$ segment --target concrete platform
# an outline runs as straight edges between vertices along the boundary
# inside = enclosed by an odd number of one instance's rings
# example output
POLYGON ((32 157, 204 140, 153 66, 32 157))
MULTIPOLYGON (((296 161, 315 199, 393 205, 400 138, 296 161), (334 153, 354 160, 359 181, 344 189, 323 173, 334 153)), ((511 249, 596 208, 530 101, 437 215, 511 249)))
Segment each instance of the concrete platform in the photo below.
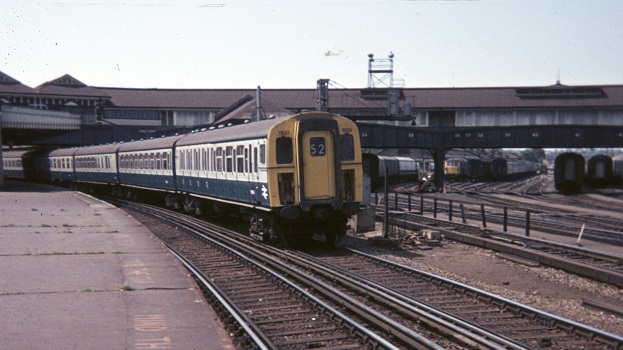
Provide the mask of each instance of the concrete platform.
POLYGON ((234 349, 228 334, 209 305, 204 300, 194 281, 150 231, 120 209, 84 194, 52 187, 5 181, 5 191, 0 193, 0 348, 11 349, 234 349))

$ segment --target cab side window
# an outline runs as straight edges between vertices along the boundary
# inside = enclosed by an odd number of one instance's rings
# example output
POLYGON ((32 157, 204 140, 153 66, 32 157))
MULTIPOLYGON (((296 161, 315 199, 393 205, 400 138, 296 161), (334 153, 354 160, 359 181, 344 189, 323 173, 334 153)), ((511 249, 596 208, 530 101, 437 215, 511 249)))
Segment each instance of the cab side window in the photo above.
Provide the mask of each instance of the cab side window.
POLYGON ((278 164, 288 164, 293 162, 293 147, 292 138, 283 136, 276 139, 276 159, 278 164))
POLYGON ((354 160, 355 156, 354 145, 354 140, 353 135, 349 134, 345 134, 340 136, 340 154, 341 160, 345 161, 349 161, 354 160))

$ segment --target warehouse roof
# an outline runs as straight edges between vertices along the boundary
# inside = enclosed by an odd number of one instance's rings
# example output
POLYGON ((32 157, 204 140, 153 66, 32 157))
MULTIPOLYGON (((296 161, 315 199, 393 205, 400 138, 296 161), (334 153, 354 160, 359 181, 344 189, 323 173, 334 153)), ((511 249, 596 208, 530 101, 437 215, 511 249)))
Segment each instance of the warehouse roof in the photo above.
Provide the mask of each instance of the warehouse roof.
MULTIPOLYGON (((416 109, 504 108, 583 107, 623 107, 623 85, 597 86, 568 86, 561 84, 545 87, 443 88, 401 88, 401 99, 416 109)), ((256 89, 139 89, 117 88, 99 88, 98 89, 111 97, 111 101, 114 106, 128 108, 191 108, 224 109, 246 96, 255 96, 256 89)), ((262 98, 281 109, 295 110, 316 109, 316 89, 262 89, 262 98)), ((329 109, 363 109, 386 108, 385 98, 366 98, 361 89, 329 89, 329 109)))
POLYGON ((109 96, 100 90, 96 88, 88 86, 71 76, 67 74, 58 78, 40 85, 34 89, 38 94, 50 96, 61 96, 65 97, 69 96, 76 97, 109 98, 109 96))
MULTIPOLYGON (((458 88, 398 88, 401 105, 409 103, 414 110, 436 110, 516 108, 623 108, 623 85, 567 86, 559 82, 552 86, 522 87, 480 87, 458 88)), ((0 93, 10 94, 21 93, 67 96, 102 98, 108 101, 107 107, 150 109, 209 109, 219 111, 224 109, 251 108, 251 102, 256 94, 256 89, 173 89, 102 87, 88 86, 68 74, 31 89, 0 71, 0 93)), ((333 111, 387 109, 388 88, 360 89, 340 89, 330 88, 328 92, 328 108, 333 111)), ((316 109, 317 90, 313 89, 261 89, 262 99, 276 111, 294 111, 316 109)))
POLYGON ((0 94, 8 94, 12 95, 17 94, 32 94, 36 92, 33 89, 21 83, 17 80, 2 72, 0 72, 0 94))

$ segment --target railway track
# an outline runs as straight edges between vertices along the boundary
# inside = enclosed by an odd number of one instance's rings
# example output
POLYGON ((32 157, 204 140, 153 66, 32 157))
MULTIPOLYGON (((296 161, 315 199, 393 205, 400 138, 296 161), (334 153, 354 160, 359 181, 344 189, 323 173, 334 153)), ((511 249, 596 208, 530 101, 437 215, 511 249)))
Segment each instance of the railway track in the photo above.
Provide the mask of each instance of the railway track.
MULTIPOLYGON (((577 237, 580 229, 584 226, 583 238, 619 246, 623 245, 623 220, 615 217, 599 216, 593 214, 570 210, 556 210, 552 207, 536 203, 536 201, 520 202, 513 204, 513 197, 495 198, 489 196, 485 198, 479 196, 477 201, 469 199, 461 202, 453 201, 453 216, 457 217, 459 204, 466 220, 482 221, 482 208, 486 209, 486 222, 503 225, 504 221, 504 211, 506 207, 507 221, 508 227, 514 227, 518 230, 525 229, 527 210, 531 211, 530 228, 534 230, 569 237, 577 237)), ((450 217, 450 201, 446 199, 432 198, 427 197, 418 203, 407 194, 392 193, 388 199, 391 208, 397 210, 408 210, 410 206, 412 211, 418 209, 421 214, 429 214, 433 213, 433 217, 441 216, 450 217)), ((373 202, 379 204, 384 203, 383 195, 377 195, 373 202)), ((472 199, 475 195, 465 195, 472 199)))
MULTIPOLYGON (((561 269, 565 271, 623 288, 623 258, 588 250, 578 247, 526 237, 487 230, 475 226, 426 217, 413 213, 403 213, 403 220, 396 220, 395 225, 407 228, 411 230, 418 230, 427 229, 441 231, 446 238, 535 261, 543 265, 561 269)), ((382 216, 381 212, 376 214, 382 216)))
MULTIPOLYGON (((266 260, 271 259, 260 252, 253 252, 253 246, 230 237, 238 234, 218 226, 160 208, 125 202, 114 201, 119 205, 157 218, 175 226, 178 230, 162 230, 156 234, 190 270, 206 291, 206 299, 213 304, 241 348, 278 349, 298 349, 310 346, 331 349, 366 348, 399 349, 370 330, 364 325, 349 318, 337 309, 322 301, 291 280, 304 277, 302 272, 291 271, 287 277, 266 265, 266 260)), ((421 346, 421 348, 438 349, 431 341, 430 346, 421 346)))
MULTIPOLYGON (((222 296, 213 298, 230 300, 230 306, 218 308, 240 310, 237 316, 227 316, 232 319, 241 318, 233 333, 244 334, 240 343, 253 348, 306 348, 310 347, 337 348, 498 348, 517 349, 533 347, 527 343, 521 343, 482 326, 478 326, 457 316, 411 298, 403 298, 404 291, 389 282, 373 283, 369 279, 345 270, 339 266, 348 265, 344 261, 330 262, 320 260, 297 252, 285 251, 239 237, 229 238, 232 233, 199 220, 156 208, 149 208, 150 214, 169 221, 181 229, 171 235, 171 230, 163 230, 163 240, 182 255, 189 265, 200 271, 200 278, 217 285, 209 288, 220 290, 222 296), (181 230, 206 236, 215 231, 213 238, 191 238, 181 230), (263 339, 263 345, 255 345, 255 339, 263 339), (251 327, 252 331, 247 331, 242 325, 251 327)), ((568 345, 607 347, 623 343, 623 339, 595 329, 562 320, 551 323, 548 314, 535 318, 536 323, 546 323, 545 328, 561 334, 554 338, 551 333, 540 345, 559 344, 561 338, 568 345)), ((397 267, 388 268, 386 263, 377 264, 376 275, 387 275, 397 267)), ((344 252, 337 254, 328 255, 340 259, 344 257, 344 252)), ((446 286, 438 281, 430 282, 431 286, 446 286)), ((405 287, 409 289, 422 287, 417 284, 405 287)), ((361 260, 361 254, 349 253, 361 260)), ((136 204, 130 204, 137 210, 136 204)))
POLYGON ((591 348, 595 346, 617 347, 621 346, 619 338, 582 325, 485 292, 460 283, 442 278, 417 269, 410 268, 360 252, 349 250, 339 254, 323 254, 318 257, 325 264, 323 268, 330 269, 338 266, 364 283, 370 284, 392 296, 400 296, 409 303, 423 302, 429 307, 446 312, 457 317, 463 322, 474 324, 495 335, 511 341, 517 346, 529 348, 551 347, 556 348, 591 348))
MULTIPOLYGON (((589 216, 580 214, 568 213, 554 213, 550 211, 543 211, 533 208, 529 210, 531 214, 530 221, 530 229, 533 230, 568 237, 577 237, 580 229, 584 226, 583 233, 583 238, 595 241, 619 246, 623 246, 623 232, 621 229, 623 222, 619 219, 589 216)), ((506 221, 508 226, 518 229, 525 229, 526 221, 527 209, 507 208, 507 217, 506 221)), ((503 225, 504 221, 504 208, 498 207, 486 207, 487 222, 503 225)), ((480 206, 466 205, 464 211, 466 218, 472 220, 479 220, 482 216, 480 206)), ((447 215, 449 209, 439 213, 447 215)))
POLYGON ((592 226, 587 233, 608 239, 610 243, 614 243, 623 241, 622 219, 592 214, 598 210, 606 213, 623 205, 623 201, 596 194, 586 194, 572 197, 549 192, 545 190, 553 181, 550 176, 539 176, 512 183, 505 183, 499 184, 486 182, 467 184, 453 184, 448 192, 460 193, 467 198, 476 198, 478 204, 485 204, 499 209, 503 206, 513 206, 522 210, 530 209, 533 211, 542 213, 548 220, 538 220, 539 225, 553 227, 557 226, 566 227, 579 227, 586 222, 592 226), (585 208, 590 210, 584 212, 585 208))

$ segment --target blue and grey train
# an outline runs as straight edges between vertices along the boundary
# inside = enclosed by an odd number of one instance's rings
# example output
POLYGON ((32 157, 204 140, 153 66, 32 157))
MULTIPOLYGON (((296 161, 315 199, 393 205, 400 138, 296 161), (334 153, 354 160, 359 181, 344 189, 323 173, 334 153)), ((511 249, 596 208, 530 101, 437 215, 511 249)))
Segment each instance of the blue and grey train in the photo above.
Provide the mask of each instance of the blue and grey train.
MULTIPOLYGON (((269 119, 240 125, 134 142, 55 150, 37 156, 45 165, 45 169, 38 168, 35 172, 52 180, 128 198, 158 197, 168 206, 203 215, 234 216, 248 220, 250 235, 264 241, 283 240, 289 243, 305 241, 317 233, 323 234, 330 244, 345 235, 348 218, 358 212, 363 193, 362 160, 358 128, 354 122, 338 115, 321 112, 310 112, 287 117, 269 119)), ((31 178, 28 174, 6 166, 8 177, 31 178)), ((5 158, 12 166, 15 158, 5 158)), ((24 154, 15 156, 24 160, 24 154)))
POLYGON ((484 159, 474 156, 466 157, 453 157, 445 160, 444 168, 445 176, 450 180, 468 180, 487 181, 491 180, 500 181, 506 181, 515 180, 524 177, 536 175, 542 171, 542 167, 539 163, 513 158, 502 158, 484 159))
POLYGON ((371 153, 364 153, 362 156, 364 174, 370 178, 372 190, 377 191, 382 190, 387 176, 387 182, 392 185, 402 183, 417 182, 419 175, 419 169, 417 161, 409 157, 391 156, 384 156, 371 153))

